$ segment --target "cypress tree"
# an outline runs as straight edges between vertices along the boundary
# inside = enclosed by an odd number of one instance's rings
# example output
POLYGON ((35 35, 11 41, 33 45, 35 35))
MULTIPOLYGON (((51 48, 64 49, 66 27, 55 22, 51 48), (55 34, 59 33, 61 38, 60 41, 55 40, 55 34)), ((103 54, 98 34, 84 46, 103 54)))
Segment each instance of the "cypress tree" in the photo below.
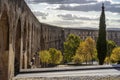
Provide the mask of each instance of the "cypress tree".
POLYGON ((98 55, 97 56, 99 60, 99 65, 103 65, 104 63, 105 58, 107 53, 107 46, 106 41, 107 43, 106 38, 106 30, 105 17, 104 4, 103 2, 102 7, 102 12, 100 17, 99 30, 98 38, 97 43, 97 51, 98 55))

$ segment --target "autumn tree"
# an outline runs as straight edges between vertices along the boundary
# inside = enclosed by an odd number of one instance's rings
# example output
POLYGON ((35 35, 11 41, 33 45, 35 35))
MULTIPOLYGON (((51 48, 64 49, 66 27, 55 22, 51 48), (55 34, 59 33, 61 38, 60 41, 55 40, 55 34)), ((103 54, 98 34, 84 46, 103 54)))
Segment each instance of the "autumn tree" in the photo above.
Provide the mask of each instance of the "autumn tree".
POLYGON ((95 42, 91 37, 87 37, 85 41, 81 42, 78 48, 77 49, 75 56, 73 57, 73 61, 78 64, 79 63, 86 62, 87 65, 87 62, 93 60, 93 59, 95 56, 95 42))
POLYGON ((105 57, 106 59, 107 49, 106 36, 106 29, 105 18, 104 7, 104 3, 102 6, 102 12, 100 18, 99 31, 97 43, 97 50, 98 56, 97 54, 99 61, 99 65, 103 65, 104 63, 105 57))
POLYGON ((111 55, 111 59, 112 61, 120 64, 120 47, 115 47, 117 48, 114 48, 111 55))
POLYGON ((42 66, 45 67, 50 63, 51 58, 50 53, 46 50, 42 51, 39 52, 40 61, 42 66))
POLYGON ((86 57, 85 55, 86 53, 85 46, 85 42, 83 40, 79 45, 79 46, 76 51, 75 56, 73 58, 73 62, 76 62, 74 63, 79 64, 85 61, 86 57))
POLYGON ((67 62, 71 62, 72 61, 72 57, 75 55, 77 47, 79 46, 80 42, 80 37, 73 34, 69 34, 66 41, 64 43, 64 61, 67 62))
POLYGON ((93 63, 93 58, 95 58, 95 51, 96 47, 95 46, 95 42, 91 37, 87 37, 85 41, 85 45, 86 53, 87 54, 89 59, 87 60, 92 60, 93 63))
POLYGON ((51 64, 60 64, 62 62, 63 58, 61 51, 54 48, 50 48, 49 51, 51 59, 50 57, 51 60, 50 61, 51 64))
POLYGON ((80 63, 84 62, 84 55, 81 53, 78 54, 77 52, 74 57, 73 55, 73 62, 76 64, 82 64, 80 63))

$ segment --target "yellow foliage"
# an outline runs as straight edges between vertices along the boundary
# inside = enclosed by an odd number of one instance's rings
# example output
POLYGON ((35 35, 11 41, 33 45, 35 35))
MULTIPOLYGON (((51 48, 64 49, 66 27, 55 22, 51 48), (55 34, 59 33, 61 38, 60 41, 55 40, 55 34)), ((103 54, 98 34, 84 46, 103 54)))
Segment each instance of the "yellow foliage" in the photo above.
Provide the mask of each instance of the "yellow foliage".
POLYGON ((50 48, 49 51, 51 58, 50 63, 53 64, 60 64, 62 62, 63 58, 61 51, 54 48, 50 48))
POLYGON ((112 52, 111 59, 112 60, 115 62, 116 62, 120 61, 120 47, 116 47, 118 48, 114 48, 112 52))
POLYGON ((78 61, 82 62, 87 61, 88 61, 92 60, 95 56, 95 41, 90 37, 88 37, 85 41, 81 42, 78 48, 74 57, 73 56, 73 61, 77 63, 80 63, 78 61))
POLYGON ((106 57, 104 62, 107 64, 111 63, 111 59, 108 57, 106 57))
POLYGON ((39 52, 40 60, 42 63, 50 63, 50 53, 48 51, 44 50, 45 51, 41 51, 39 52))

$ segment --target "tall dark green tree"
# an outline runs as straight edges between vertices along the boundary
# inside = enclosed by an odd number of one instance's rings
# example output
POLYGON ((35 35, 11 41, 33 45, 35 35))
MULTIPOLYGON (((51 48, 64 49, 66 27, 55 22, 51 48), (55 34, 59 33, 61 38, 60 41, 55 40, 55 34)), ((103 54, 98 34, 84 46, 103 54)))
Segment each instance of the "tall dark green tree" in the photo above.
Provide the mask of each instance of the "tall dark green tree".
POLYGON ((105 16, 105 12, 104 8, 105 10, 104 6, 104 2, 102 5, 102 12, 100 17, 99 30, 98 38, 97 43, 97 50, 98 56, 97 54, 99 61, 99 65, 103 65, 104 63, 105 58, 107 53, 107 47, 106 34, 106 29, 105 16))

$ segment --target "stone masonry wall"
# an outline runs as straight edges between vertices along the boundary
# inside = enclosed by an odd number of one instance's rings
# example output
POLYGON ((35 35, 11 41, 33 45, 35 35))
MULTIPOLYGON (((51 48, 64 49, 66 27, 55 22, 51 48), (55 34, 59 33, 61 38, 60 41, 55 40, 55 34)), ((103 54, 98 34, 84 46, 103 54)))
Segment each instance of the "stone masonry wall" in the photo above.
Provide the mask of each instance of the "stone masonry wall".
POLYGON ((70 76, 68 77, 52 77, 46 78, 48 77, 44 78, 45 77, 38 78, 40 77, 32 78, 14 78, 14 80, 120 80, 120 76, 70 76))
POLYGON ((29 67, 29 65, 31 61, 31 59, 37 51, 43 50, 51 48, 56 48, 61 50, 63 45, 62 35, 61 36, 62 30, 62 28, 45 24, 39 22, 33 14, 26 4, 24 0, 0 0, 0 79, 5 80, 11 80, 15 75, 19 73, 20 69, 30 68, 29 67))

